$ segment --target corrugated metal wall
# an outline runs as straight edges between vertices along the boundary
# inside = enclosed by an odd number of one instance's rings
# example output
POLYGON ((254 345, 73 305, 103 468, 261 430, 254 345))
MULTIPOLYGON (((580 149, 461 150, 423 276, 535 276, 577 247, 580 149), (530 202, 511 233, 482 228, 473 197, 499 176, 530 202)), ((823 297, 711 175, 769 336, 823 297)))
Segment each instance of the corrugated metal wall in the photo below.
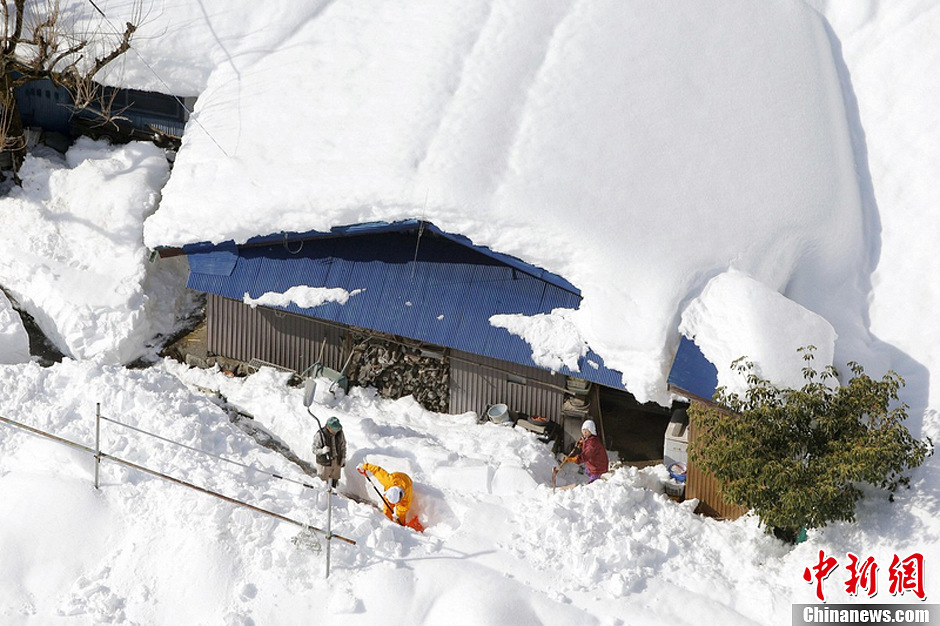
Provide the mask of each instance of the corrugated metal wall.
POLYGON ((561 411, 564 395, 565 376, 553 375, 549 372, 455 350, 449 352, 450 364, 450 413, 456 414, 472 411, 482 414, 490 404, 505 403, 511 410, 550 418, 554 421, 561 423, 561 411))
MULTIPOLYGON (((735 519, 745 514, 747 509, 738 505, 730 505, 724 502, 718 482, 712 475, 703 471, 690 461, 687 466, 687 471, 685 499, 697 498, 700 502, 697 511, 704 514, 722 519, 735 519)), ((689 423, 689 447, 693 446, 695 439, 695 424, 689 423)))
MULTIPOLYGON (((323 361, 326 366, 338 370, 342 369, 351 346, 347 345, 348 328, 296 315, 259 307, 252 308, 239 301, 209 294, 207 301, 207 347, 210 354, 248 363, 254 358, 301 373, 316 361, 323 338, 327 339, 323 361)), ((566 376, 455 350, 446 353, 450 366, 450 413, 473 411, 481 414, 492 403, 505 403, 514 411, 547 417, 560 423, 566 376)))
POLYGON ((327 339, 323 354, 323 364, 337 370, 341 369, 346 358, 345 330, 339 326, 296 315, 263 308, 252 308, 240 302, 209 293, 207 303, 207 348, 210 355, 216 355, 247 363, 255 359, 290 369, 300 374, 318 360, 323 339, 327 339))

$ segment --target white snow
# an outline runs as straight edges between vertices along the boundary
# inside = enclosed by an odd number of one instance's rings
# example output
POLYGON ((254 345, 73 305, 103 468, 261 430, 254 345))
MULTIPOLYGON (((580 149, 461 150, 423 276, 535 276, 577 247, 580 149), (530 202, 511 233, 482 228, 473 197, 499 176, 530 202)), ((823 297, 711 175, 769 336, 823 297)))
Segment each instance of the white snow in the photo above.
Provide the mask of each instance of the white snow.
POLYGON ((0 231, 0 274, 4 288, 26 309, 62 352, 80 359, 100 358, 112 363, 126 363, 151 352, 145 343, 173 328, 178 301, 186 297, 178 283, 187 270, 185 261, 175 259, 150 266, 141 233, 141 222, 154 211, 169 173, 165 155, 153 145, 133 144, 117 149, 82 138, 63 159, 51 150, 26 161, 20 173, 24 184, 0 199, 3 227, 0 231))
POLYGON ((495 327, 502 328, 526 341, 532 349, 532 359, 538 365, 556 371, 565 366, 574 372, 579 370, 578 359, 586 354, 588 350, 587 343, 581 337, 577 326, 572 322, 573 310, 558 308, 550 314, 540 314, 532 316, 518 315, 495 315, 490 317, 490 324, 495 327))
POLYGON ((0 291, 0 363, 12 364, 30 361, 29 340, 28 335, 20 316, 14 309, 11 303, 4 293, 0 291))
POLYGON ((718 385, 726 387, 728 391, 741 394, 747 389, 747 376, 730 367, 732 363, 742 357, 756 364, 753 373, 786 387, 801 388, 805 382, 802 370, 806 363, 774 357, 781 354, 792 355, 802 348, 814 348, 812 367, 818 371, 832 363, 836 335, 831 325, 824 319, 742 273, 732 270, 710 280, 701 294, 684 309, 679 329, 684 335, 694 340, 706 358, 718 367, 718 385))
MULTIPOLYGON (((849 352, 862 351, 869 341, 862 322, 875 232, 863 204, 837 61, 822 17, 800 2, 751 3, 734 0, 684 7, 682 20, 669 7, 645 2, 555 3, 549 11, 501 0, 440 2, 333 2, 319 11, 297 12, 281 40, 250 36, 251 19, 223 30, 245 29, 242 37, 210 37, 201 43, 210 55, 228 52, 207 79, 158 212, 144 224, 147 246, 247 238, 276 231, 304 231, 367 221, 418 218, 566 277, 585 297, 574 320, 584 338, 639 399, 669 404, 663 377, 680 338, 676 327, 683 302, 699 293, 711 276, 735 267, 831 321, 849 352)), ((172 56, 194 54, 193 48, 175 49, 143 49, 156 73, 173 75, 172 56)), ((223 18, 205 19, 200 3, 165 19, 217 27, 223 18)))
MULTIPOLYGON (((174 314, 190 307, 182 259, 148 260, 148 248, 414 216, 564 276, 585 294, 581 309, 538 318, 492 320, 526 339, 544 362, 566 362, 588 345, 619 370, 639 399, 668 400, 662 385, 681 331, 695 336, 716 362, 745 355, 784 381, 802 364, 793 345, 817 345, 817 366, 857 359, 874 377, 893 367, 908 381, 902 392, 914 436, 940 438, 940 396, 929 375, 940 370, 940 338, 930 316, 940 307, 935 246, 940 229, 933 172, 940 161, 938 0, 723 0, 674 8, 638 1, 533 4, 510 1, 324 3, 168 0, 154 2, 133 52, 110 68, 109 82, 200 97, 171 174, 160 151, 142 143, 117 148, 82 140, 63 159, 46 152, 30 156, 21 173, 25 184, 0 199, 0 284, 69 357, 50 368, 23 357, 21 329, 5 301, 0 302, 0 328, 21 337, 1 345, 0 416, 93 448, 97 404, 105 418, 101 433, 102 451, 316 527, 327 524, 326 494, 294 464, 233 425, 207 390, 217 390, 306 462, 316 423, 284 375, 266 368, 244 379, 164 361, 140 370, 121 365, 153 354, 155 338, 174 329, 174 314)), ((390 618, 409 624, 790 624, 792 603, 815 603, 814 587, 802 578, 822 550, 840 563, 824 585, 830 603, 915 602, 911 593, 889 595, 887 572, 892 556, 925 555, 927 603, 940 596, 933 569, 940 560, 940 461, 932 456, 892 503, 873 489, 859 507, 857 524, 833 524, 792 549, 765 535, 753 517, 718 523, 664 496, 665 467, 619 468, 601 483, 552 492, 552 454, 529 433, 460 416, 430 414, 409 398, 391 402, 357 387, 345 395, 318 394, 314 414, 343 420, 350 457, 339 490, 363 499, 373 495, 352 468, 364 458, 413 476, 424 535, 391 525, 369 505, 334 496, 332 530, 358 544, 331 543, 332 575, 324 579, 325 554, 294 546, 300 528, 104 459, 96 492, 92 454, 0 423, 0 622, 14 624, 100 623, 373 624, 390 618), (877 558, 879 594, 873 599, 845 594, 848 553, 877 558)), ((124 23, 131 0, 97 2, 113 25, 124 23)), ((584 481, 567 465, 558 484, 584 481)), ((71 9, 96 13, 76 0, 71 9)))
POLYGON ((362 289, 356 289, 351 292, 341 288, 330 288, 310 287, 301 285, 289 288, 284 293, 274 292, 266 292, 257 298, 253 298, 246 292, 243 298, 244 303, 254 308, 259 305, 278 306, 287 306, 294 303, 303 308, 312 308, 330 302, 335 302, 341 304, 346 304, 350 297, 362 292, 362 289))

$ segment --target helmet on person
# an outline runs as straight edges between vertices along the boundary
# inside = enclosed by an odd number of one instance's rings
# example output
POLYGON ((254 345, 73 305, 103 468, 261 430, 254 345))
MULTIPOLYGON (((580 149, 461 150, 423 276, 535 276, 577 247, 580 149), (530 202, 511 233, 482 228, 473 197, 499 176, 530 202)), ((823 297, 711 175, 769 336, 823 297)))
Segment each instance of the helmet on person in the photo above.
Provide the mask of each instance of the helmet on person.
POLYGON ((342 431, 342 426, 338 418, 334 416, 329 418, 326 423, 326 427, 332 432, 337 433, 342 431))
POLYGON ((597 431, 595 423, 591 420, 587 420, 583 422, 581 429, 582 431, 586 431, 593 435, 597 436, 597 431))
POLYGON ((391 504, 396 504, 401 501, 404 495, 404 491, 400 487, 396 486, 391 486, 386 490, 385 495, 387 501, 391 504))

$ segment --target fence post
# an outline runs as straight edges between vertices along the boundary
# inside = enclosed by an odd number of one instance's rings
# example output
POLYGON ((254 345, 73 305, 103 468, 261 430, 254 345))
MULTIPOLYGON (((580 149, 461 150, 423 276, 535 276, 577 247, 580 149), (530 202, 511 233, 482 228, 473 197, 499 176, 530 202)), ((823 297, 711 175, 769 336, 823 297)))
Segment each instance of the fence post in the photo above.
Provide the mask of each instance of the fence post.
POLYGON ((328 492, 328 513, 326 533, 326 578, 329 578, 330 572, 330 556, 332 533, 331 521, 332 513, 332 495, 333 491, 332 482, 332 478, 327 478, 328 492))
POLYGON ((100 456, 100 423, 101 419, 100 410, 100 403, 96 403, 96 425, 95 448, 95 480, 94 478, 95 489, 99 489, 99 478, 100 456))

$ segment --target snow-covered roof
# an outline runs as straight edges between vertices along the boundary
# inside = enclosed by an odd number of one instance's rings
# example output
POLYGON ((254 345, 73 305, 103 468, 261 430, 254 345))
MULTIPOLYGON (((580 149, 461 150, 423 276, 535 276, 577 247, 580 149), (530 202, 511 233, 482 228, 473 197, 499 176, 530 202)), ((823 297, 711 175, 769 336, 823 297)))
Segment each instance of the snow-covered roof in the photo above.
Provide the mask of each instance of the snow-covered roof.
MULTIPOLYGON (((477 416, 428 413, 410 398, 388 401, 361 387, 313 411, 341 417, 350 455, 339 489, 359 499, 375 494, 353 468, 364 458, 413 476, 426 535, 395 527, 368 505, 333 496, 329 517, 324 492, 269 478, 304 478, 297 465, 240 430, 204 390, 216 390, 254 417, 252 432, 270 433, 307 460, 317 425, 302 405, 302 393, 271 367, 244 379, 166 361, 144 370, 112 365, 151 351, 153 337, 172 331, 183 279, 168 265, 182 258, 148 262, 140 225, 154 208, 168 173, 162 153, 147 144, 113 147, 81 141, 65 156, 35 152, 25 160, 22 186, 0 199, 0 284, 70 357, 49 368, 34 362, 0 366, 0 415, 81 444, 96 442, 96 410, 139 431, 102 423, 102 450, 297 520, 306 520, 357 540, 357 548, 333 541, 333 576, 323 577, 324 554, 308 551, 292 527, 168 482, 102 462, 101 490, 92 490, 93 458, 5 425, 0 430, 0 570, 0 613, 17 623, 282 623, 294 617, 312 623, 373 624, 401 605, 402 623, 560 623, 715 624, 790 623, 793 604, 818 603, 817 590, 830 602, 869 608, 874 600, 905 609, 919 602, 910 587, 887 595, 892 559, 922 558, 927 569, 940 558, 940 456, 932 455, 891 500, 867 489, 856 523, 837 522, 794 548, 777 543, 752 517, 721 523, 693 514, 694 501, 677 504, 664 496, 665 466, 623 467, 589 486, 550 492, 555 456, 528 431, 475 422, 477 416), (845 584, 852 553, 878 564, 879 596, 851 595, 845 584), (807 584, 802 575, 824 554, 839 561, 831 577, 807 584)), ((755 310, 779 306, 778 291, 824 315, 852 349, 869 326, 861 299, 870 298, 873 341, 883 362, 865 370, 878 377, 890 366, 905 377, 912 435, 940 440, 940 388, 930 375, 940 370, 940 329, 929 317, 939 306, 939 189, 934 181, 940 150, 937 0, 806 0, 826 11, 845 53, 859 109, 847 98, 850 131, 868 148, 856 153, 863 196, 859 215, 840 208, 825 223, 819 206, 790 212, 804 227, 805 239, 779 215, 781 197, 755 204, 736 237, 717 238, 711 220, 734 224, 711 204, 662 203, 660 213, 633 215, 643 236, 621 235, 637 256, 599 254, 587 260, 611 259, 589 296, 623 298, 620 281, 646 297, 640 304, 666 311, 681 292, 675 324, 702 339, 712 331, 729 355, 739 355, 729 328, 750 342, 756 321, 775 322, 760 333, 773 341, 820 322, 790 304, 759 320, 755 310), (748 273, 655 264, 684 242, 692 258, 725 257, 748 273), (747 229, 754 230, 754 250, 740 250, 747 229), (812 231, 814 210, 822 227, 812 231)), ((156 0, 139 50, 175 94, 204 93, 215 68, 234 61, 247 79, 251 60, 319 12, 350 7, 294 0, 156 0)), ((743 27, 698 52, 722 56, 803 36, 782 0, 740 0, 760 5, 767 13, 752 12, 754 43, 742 45, 743 27)), ((643 321, 590 305, 580 324, 639 340, 643 321)), ((716 19, 693 2, 669 4, 703 30, 723 28, 733 4, 709 0, 716 19)), ((15 357, 22 347, 22 323, 0 302, 0 354, 15 357)), ((130 86, 165 90, 131 54, 119 68, 130 86)), ((676 73, 684 73, 690 98, 703 90, 702 80, 679 63, 659 78, 680 95, 676 73)), ((648 25, 679 38, 690 32, 664 18, 648 25)), ((584 480, 569 462, 559 474, 559 485, 584 480)), ((937 576, 922 578, 929 603, 940 595, 937 576)), ((118 24, 114 9, 132 0, 94 0, 118 24)), ((85 0, 61 0, 68 14, 93 5, 85 0)), ((657 8, 631 3, 639 19, 657 8)), ((465 233, 482 238, 468 213, 465 233)), ((725 171, 701 171, 728 185, 725 171)), ((506 15, 511 5, 494 2, 493 13, 506 15)), ((785 161, 765 159, 762 165, 775 171, 785 161)), ((807 51, 794 42, 795 62, 807 51)), ((819 73, 830 68, 821 52, 819 73)))
MULTIPOLYGON (((145 243, 150 247, 253 237, 283 231, 327 230, 334 225, 419 218, 564 277, 585 296, 575 321, 589 345, 623 376, 637 398, 664 400, 666 371, 679 341, 678 322, 685 304, 700 293, 709 278, 734 268, 829 320, 842 340, 856 347, 863 337, 872 222, 862 202, 838 58, 821 15, 797 0, 761 3, 726 0, 673 8, 644 2, 517 4, 495 0, 447 2, 383 2, 365 11, 359 2, 341 0, 319 8, 237 2, 223 13, 207 14, 201 4, 153 17, 154 27, 177 23, 184 43, 190 30, 209 29, 217 35, 192 46, 148 47, 144 33, 139 49, 163 84, 192 83, 193 66, 181 70, 177 56, 205 66, 206 78, 158 212, 145 223, 145 243)), ((137 88, 147 71, 125 69, 137 88)))
MULTIPOLYGON (((613 387, 623 387, 621 373, 604 368, 603 360, 591 352, 562 312, 578 308, 580 294, 566 281, 512 258, 470 244, 427 223, 413 222, 361 225, 352 228, 251 239, 244 246, 200 244, 184 246, 190 269, 187 288, 240 301, 253 307, 259 304, 326 321, 369 329, 530 367, 538 367, 613 387)), ((310 364, 282 362, 301 371, 310 364)))

